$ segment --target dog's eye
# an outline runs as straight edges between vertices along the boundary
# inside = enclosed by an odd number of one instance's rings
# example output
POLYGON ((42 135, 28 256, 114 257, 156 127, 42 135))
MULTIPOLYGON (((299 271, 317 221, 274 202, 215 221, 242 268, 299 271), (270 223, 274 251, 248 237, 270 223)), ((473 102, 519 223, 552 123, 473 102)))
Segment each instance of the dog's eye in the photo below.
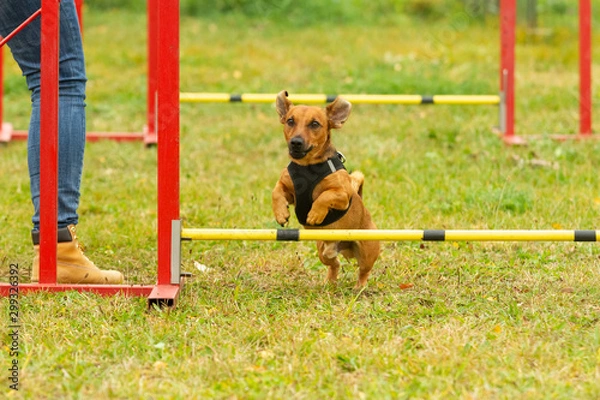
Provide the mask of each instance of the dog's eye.
POLYGON ((317 129, 321 127, 320 123, 318 121, 314 120, 309 124, 309 127, 312 129, 317 129))
POLYGON ((296 124, 295 123, 293 118, 289 118, 288 120, 287 118, 286 124, 291 127, 292 127, 296 124))

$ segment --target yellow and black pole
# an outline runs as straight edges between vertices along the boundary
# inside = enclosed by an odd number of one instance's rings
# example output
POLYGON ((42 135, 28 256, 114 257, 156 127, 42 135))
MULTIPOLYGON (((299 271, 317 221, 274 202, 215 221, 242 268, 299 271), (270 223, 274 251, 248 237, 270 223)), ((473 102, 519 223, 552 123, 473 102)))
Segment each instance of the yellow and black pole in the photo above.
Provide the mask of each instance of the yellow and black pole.
MULTIPOLYGON (((352 103, 357 104, 376 104, 423 105, 427 104, 442 105, 500 105, 500 95, 435 95, 431 96, 419 95, 393 95, 389 94, 385 95, 371 94, 341 94, 337 95, 319 94, 292 94, 288 97, 292 102, 308 104, 324 104, 334 101, 336 97, 340 96, 352 103)), ((253 93, 239 94, 217 93, 202 93, 182 92, 180 95, 180 102, 185 103, 274 103, 276 99, 277 94, 263 94, 253 93)))
POLYGON ((313 241, 317 240, 328 241, 463 241, 545 241, 556 242, 560 241, 577 242, 597 242, 600 238, 600 231, 592 230, 334 230, 320 229, 316 230, 308 229, 200 229, 182 228, 181 233, 181 240, 210 240, 214 241, 227 240, 282 241, 313 241))

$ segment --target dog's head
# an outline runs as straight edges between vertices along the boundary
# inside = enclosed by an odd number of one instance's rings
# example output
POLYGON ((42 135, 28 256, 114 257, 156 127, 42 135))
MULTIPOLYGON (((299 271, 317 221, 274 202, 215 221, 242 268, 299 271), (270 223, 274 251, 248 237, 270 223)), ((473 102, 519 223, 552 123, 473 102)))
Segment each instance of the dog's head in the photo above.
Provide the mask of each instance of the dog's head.
POLYGON ((284 133, 288 146, 290 157, 297 163, 301 165, 309 165, 325 161, 328 157, 332 156, 335 150, 331 144, 331 129, 340 129, 348 118, 351 110, 351 103, 339 97, 325 108, 310 106, 295 106, 290 102, 286 91, 282 91, 277 95, 276 106, 281 122, 284 126, 284 133))

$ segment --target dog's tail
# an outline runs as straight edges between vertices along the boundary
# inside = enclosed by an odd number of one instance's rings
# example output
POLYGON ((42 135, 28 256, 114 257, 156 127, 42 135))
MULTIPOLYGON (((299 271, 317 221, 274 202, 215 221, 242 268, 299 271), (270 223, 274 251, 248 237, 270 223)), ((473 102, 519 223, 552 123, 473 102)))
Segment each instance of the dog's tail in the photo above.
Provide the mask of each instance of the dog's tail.
POLYGON ((352 186, 357 193, 362 199, 362 195, 364 180, 364 176, 362 172, 358 171, 354 171, 350 174, 351 182, 352 186))

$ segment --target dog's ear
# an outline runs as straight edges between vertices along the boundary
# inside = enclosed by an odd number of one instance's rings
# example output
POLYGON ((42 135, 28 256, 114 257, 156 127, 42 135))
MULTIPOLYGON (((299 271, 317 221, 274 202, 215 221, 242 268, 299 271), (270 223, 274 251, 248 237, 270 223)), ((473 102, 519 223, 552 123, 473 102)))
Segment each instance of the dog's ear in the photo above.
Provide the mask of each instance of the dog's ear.
POLYGON ((348 118, 350 114, 352 107, 350 103, 342 98, 337 97, 333 102, 326 107, 327 114, 330 124, 331 128, 336 129, 341 128, 348 118))
POLYGON ((285 123, 285 118, 290 108, 294 105, 288 100, 288 91, 282 90, 284 91, 279 92, 276 99, 276 108, 278 113, 280 117, 280 121, 282 124, 285 123))

